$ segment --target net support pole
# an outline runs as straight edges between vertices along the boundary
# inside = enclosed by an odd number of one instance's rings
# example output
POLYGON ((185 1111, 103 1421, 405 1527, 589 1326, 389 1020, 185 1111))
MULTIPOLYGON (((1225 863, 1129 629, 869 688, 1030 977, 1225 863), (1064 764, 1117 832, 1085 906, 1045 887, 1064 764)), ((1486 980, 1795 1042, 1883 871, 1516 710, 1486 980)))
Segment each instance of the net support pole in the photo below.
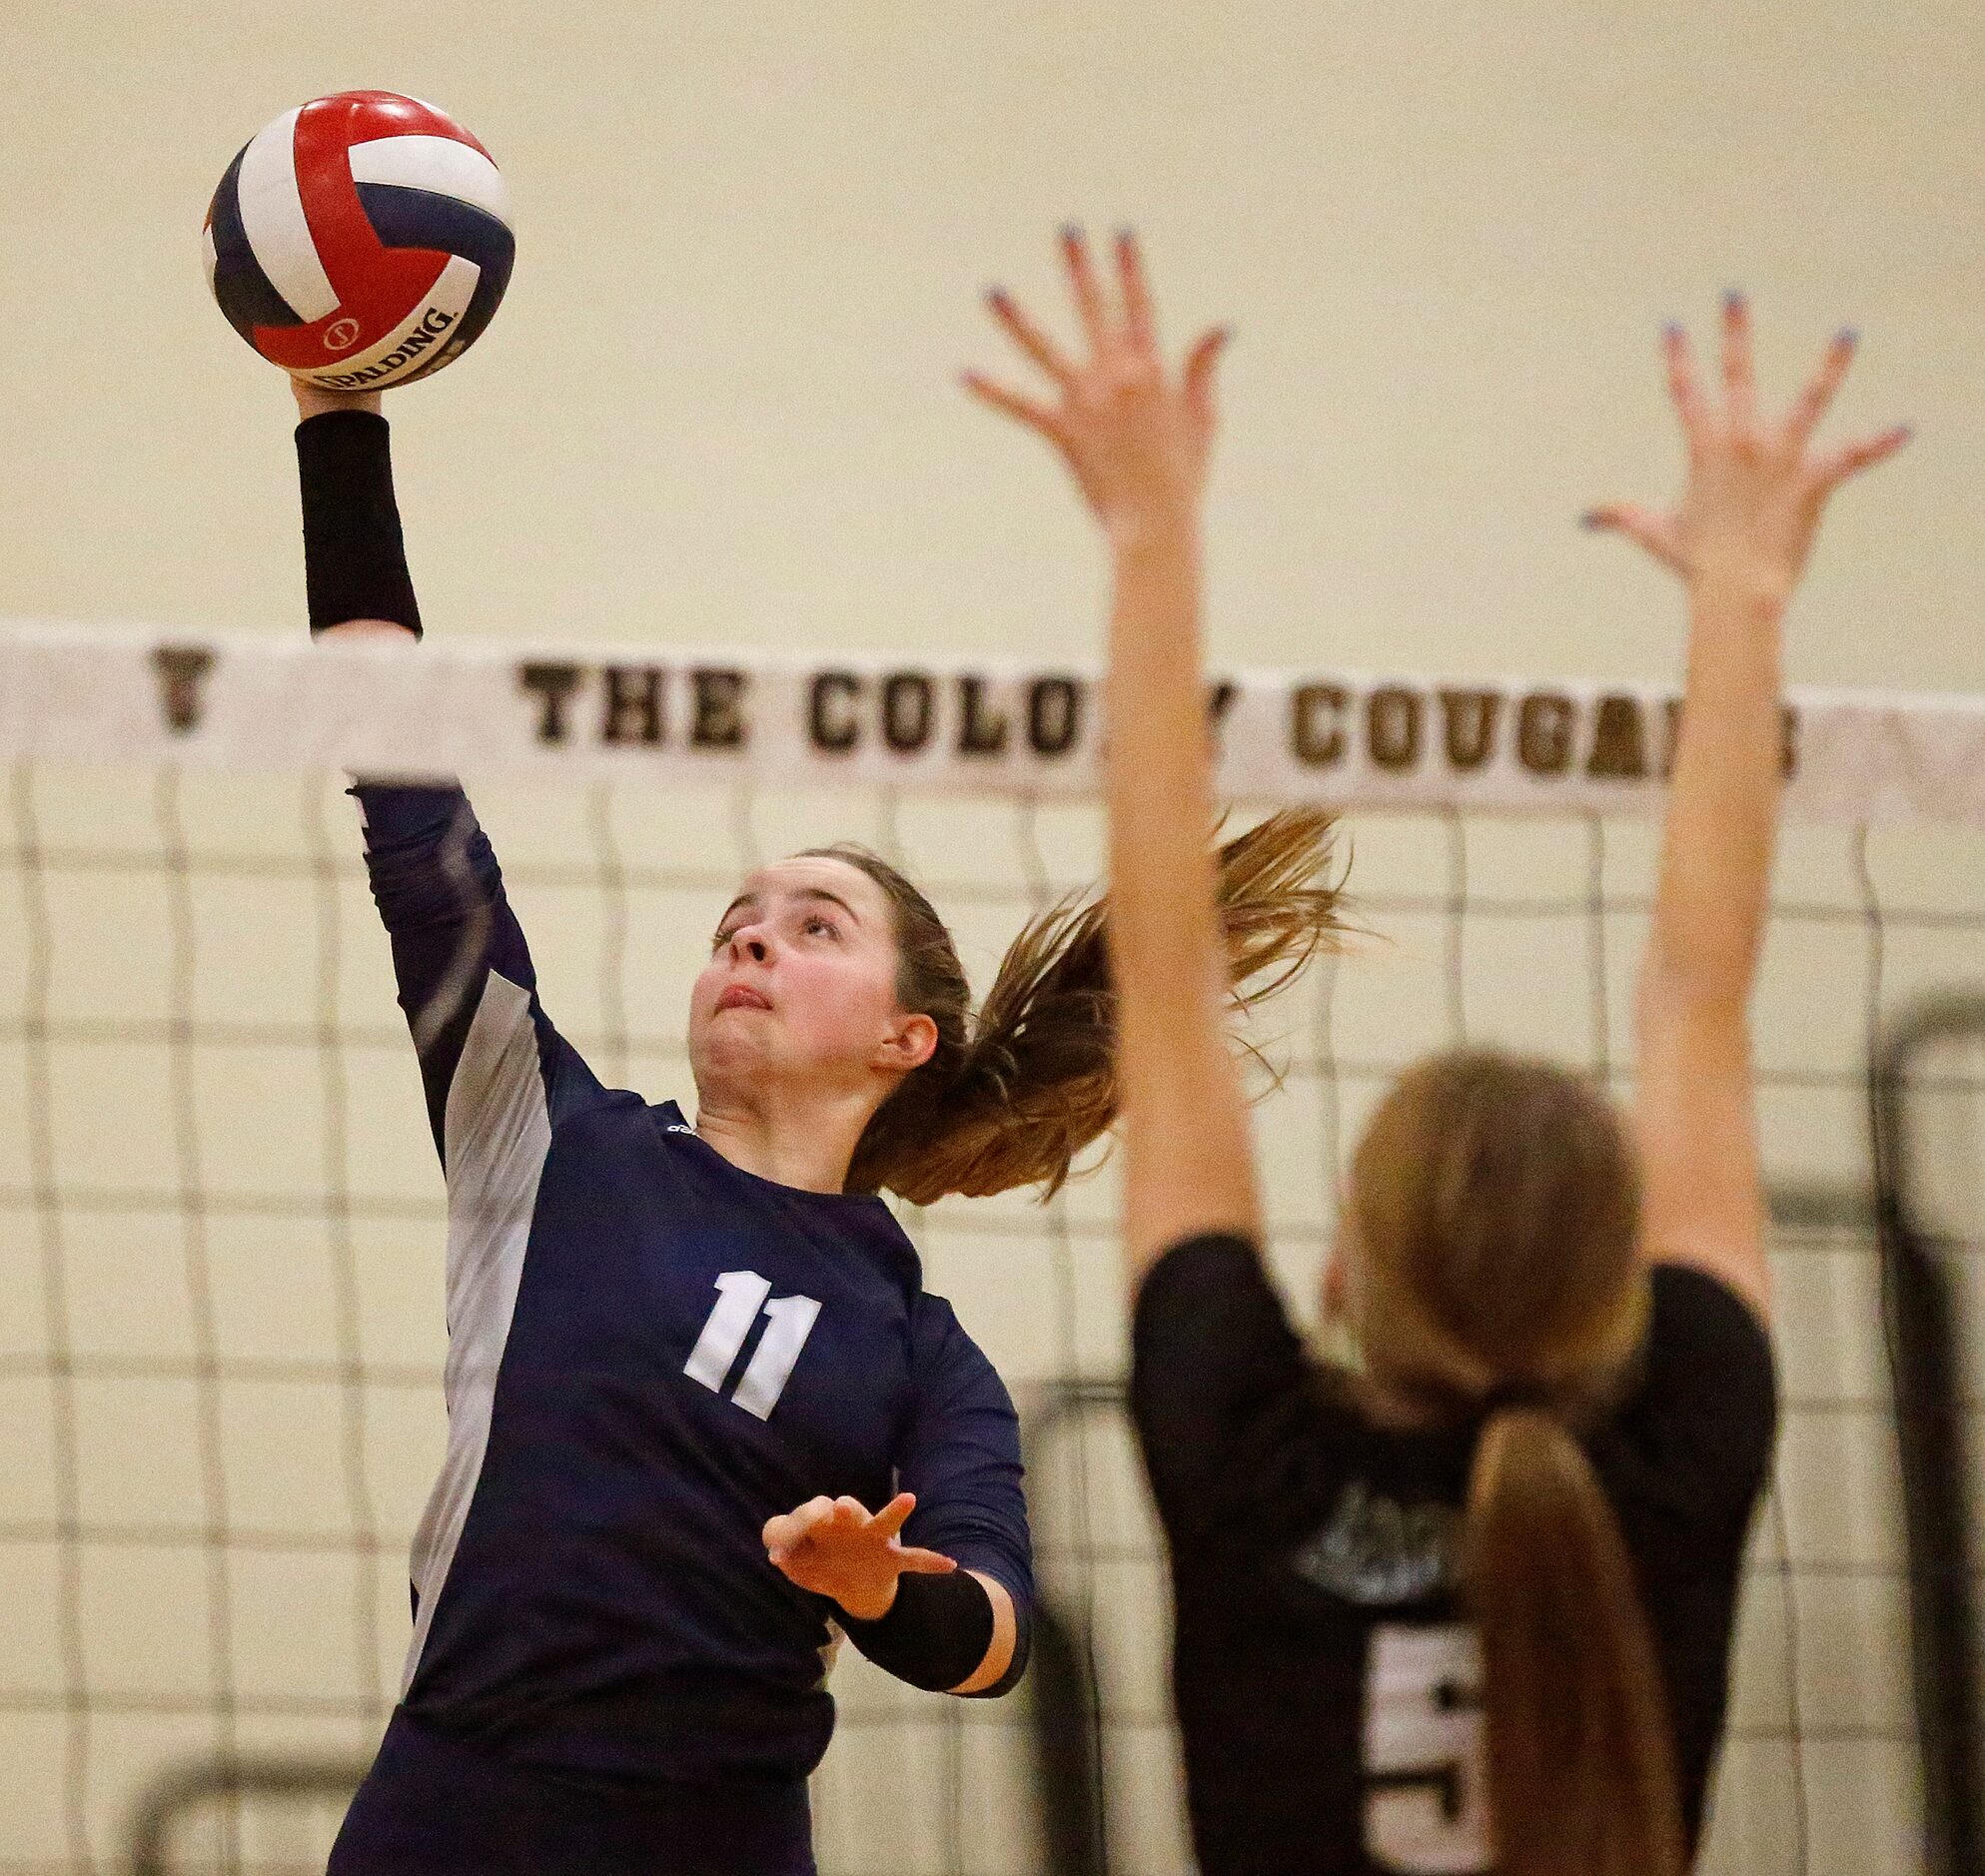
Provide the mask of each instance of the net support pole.
POLYGON ((1977 1618, 1963 1387, 1963 1351, 1956 1302, 1936 1236, 1924 1227, 1916 1193, 1907 1121, 1907 1086, 1919 1057, 1939 1043, 1985 1038, 1985 997, 1943 995, 1921 1002, 1890 1025, 1877 1044, 1869 1082, 1877 1232, 1903 1494, 1909 1585, 1912 1677, 1924 1790, 1926 1866, 1932 1876, 1974 1876, 1985 1867, 1985 1805, 1981 1805, 1977 1618))
POLYGON ((251 1796, 297 1801, 326 1800, 347 1803, 367 1774, 368 1762, 360 1759, 268 1758, 229 1757, 177 1769, 160 1777, 138 1804, 131 1831, 131 1876, 174 1876, 173 1838, 182 1822, 202 1809, 218 1803, 232 1807, 251 1796))
MULTIPOLYGON (((1046 1876, 1106 1876, 1111 1866, 1108 1814, 1107 1770, 1091 1618, 1086 1596, 1066 1599, 1044 1584, 1036 1596, 1029 1710, 1036 1800, 1039 1809, 1046 1876)), ((1124 1410, 1123 1388, 1107 1383, 1072 1381, 1048 1386, 1023 1421, 1025 1457, 1029 1477, 1045 1477, 1050 1450, 1063 1438, 1084 1438, 1084 1419, 1092 1413, 1124 1410)), ((1043 1545, 1059 1555, 1061 1544, 1043 1545)))

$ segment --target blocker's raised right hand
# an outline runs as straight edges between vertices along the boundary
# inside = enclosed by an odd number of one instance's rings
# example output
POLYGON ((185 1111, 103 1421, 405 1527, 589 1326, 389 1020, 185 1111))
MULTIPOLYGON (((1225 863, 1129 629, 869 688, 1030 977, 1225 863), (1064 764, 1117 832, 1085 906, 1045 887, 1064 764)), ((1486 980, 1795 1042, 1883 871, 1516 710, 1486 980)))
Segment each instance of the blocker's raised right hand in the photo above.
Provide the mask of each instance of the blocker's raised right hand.
POLYGON ((1815 373, 1785 416, 1772 420, 1757 409, 1748 303, 1733 292, 1723 306, 1721 399, 1704 389, 1686 335, 1678 325, 1668 326, 1662 339, 1671 397, 1682 429, 1687 455, 1687 480, 1682 499, 1670 513, 1626 502, 1595 508, 1584 516, 1586 526, 1627 535, 1693 585, 1712 579, 1783 600, 1798 583, 1826 502, 1842 482, 1893 455, 1913 434, 1906 425, 1832 449, 1815 448, 1814 438, 1855 356, 1856 336, 1849 330, 1837 335, 1815 373))

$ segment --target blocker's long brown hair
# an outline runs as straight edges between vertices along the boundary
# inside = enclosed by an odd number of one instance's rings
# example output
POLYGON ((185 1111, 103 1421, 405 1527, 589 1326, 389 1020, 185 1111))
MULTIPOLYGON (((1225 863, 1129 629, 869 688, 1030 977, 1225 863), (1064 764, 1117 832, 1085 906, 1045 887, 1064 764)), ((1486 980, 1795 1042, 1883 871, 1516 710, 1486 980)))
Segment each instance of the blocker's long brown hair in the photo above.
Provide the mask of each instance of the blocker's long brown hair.
MULTIPOLYGON (((951 936, 926 897, 898 870, 864 847, 842 844, 810 852, 853 864, 880 885, 892 908, 899 956, 897 994, 902 1009, 931 1016, 938 1028, 937 1050, 877 1110, 857 1146, 846 1184, 851 1192, 892 1191, 918 1205, 952 1194, 981 1197, 1038 1183, 1050 1194, 1067 1179, 1073 1158, 1112 1124, 1120 1101, 1115 1059, 1115 1003, 1106 951, 1107 898, 1065 902, 1027 925, 1009 949, 975 1018, 968 983, 951 936)), ((1319 809, 1281 811, 1219 847, 1219 902, 1238 1007, 1252 1006, 1287 986, 1338 928, 1338 892, 1329 882, 1331 818, 1319 809)))
POLYGON ((1684 1848, 1670 1726, 1658 1663, 1625 1542, 1577 1433, 1617 1401, 1644 1331, 1649 1291, 1638 1248, 1638 1183, 1632 1152, 1610 1103, 1585 1081, 1550 1064, 1467 1051, 1434 1058, 1408 1070, 1377 1111, 1355 1156, 1348 1207, 1358 1266, 1358 1320, 1374 1379, 1452 1422, 1482 1419, 1463 1527, 1460 1586, 1484 1647, 1488 1777, 1497 1876, 1683 1876, 1684 1848))

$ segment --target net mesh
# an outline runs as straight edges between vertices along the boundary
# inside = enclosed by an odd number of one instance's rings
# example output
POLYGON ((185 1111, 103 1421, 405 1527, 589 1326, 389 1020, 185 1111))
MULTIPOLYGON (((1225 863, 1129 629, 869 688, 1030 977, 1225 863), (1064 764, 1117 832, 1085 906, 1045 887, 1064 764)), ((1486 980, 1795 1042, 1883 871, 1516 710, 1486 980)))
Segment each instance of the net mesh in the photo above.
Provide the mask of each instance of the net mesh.
MULTIPOLYGON (((407 1549, 443 1447, 440 1178, 341 779, 320 770, 247 772, 31 759, 13 765, 0 841, 0 1873, 63 1876, 125 1868, 137 1844, 158 1870, 316 1869, 392 1701, 408 1631, 407 1549)), ((1787 1402, 1782 1449, 1745 1592, 1733 1712, 1705 1869, 1759 1876, 1918 1868, 1920 1784, 1908 1668, 1906 1571, 1871 1206, 1865 1062, 1877 1023, 1926 994, 1976 984, 1985 929, 1985 835, 1921 822, 1865 827, 1850 821, 1787 830, 1754 1020, 1787 1402)), ((1041 1206, 1020 1195, 906 1213, 932 1288, 951 1299, 1023 1405, 1043 1589, 1066 1660, 1002 1703, 954 1703, 900 1687, 846 1652, 835 1672, 841 1726, 815 1790, 825 1876, 1034 1876, 1073 1807, 1105 1848, 1087 1867, 1155 1876, 1188 1869, 1167 1700, 1163 1565, 1115 1393, 1126 1357, 1112 1168, 1041 1206)), ((1499 1042, 1577 1062, 1629 1090, 1631 983, 1647 913, 1655 830, 1643 817, 1480 814, 1460 801, 1348 819, 1354 911, 1371 933, 1262 1015, 1259 1040, 1285 1076, 1257 1123, 1275 1264, 1293 1308, 1310 1319, 1345 1154, 1394 1071, 1452 1041, 1499 1042)), ((698 783, 471 777, 558 1022, 607 1078, 662 1098, 690 1091, 680 1038, 688 982, 736 876, 761 856, 853 836, 906 865, 951 922, 977 985, 1026 915, 1097 875, 1100 823, 1082 802, 698 783)), ((1980 1059, 1960 1037, 1912 1074, 1928 1211, 1949 1267, 1975 1294, 1980 1059)))

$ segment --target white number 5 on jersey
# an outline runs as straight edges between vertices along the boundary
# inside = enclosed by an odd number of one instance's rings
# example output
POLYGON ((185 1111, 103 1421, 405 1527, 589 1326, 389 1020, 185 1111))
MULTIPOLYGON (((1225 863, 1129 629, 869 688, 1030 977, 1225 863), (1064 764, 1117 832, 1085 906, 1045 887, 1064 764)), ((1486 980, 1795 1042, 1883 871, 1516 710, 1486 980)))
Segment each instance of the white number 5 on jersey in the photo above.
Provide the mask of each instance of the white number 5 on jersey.
POLYGON ((1367 1854, 1379 1865, 1402 1876, 1478 1876, 1492 1866, 1486 1798, 1481 1704, 1482 1664, 1478 1640, 1471 1627, 1456 1625, 1426 1628, 1383 1626, 1372 1633, 1365 1729, 1367 1854))

